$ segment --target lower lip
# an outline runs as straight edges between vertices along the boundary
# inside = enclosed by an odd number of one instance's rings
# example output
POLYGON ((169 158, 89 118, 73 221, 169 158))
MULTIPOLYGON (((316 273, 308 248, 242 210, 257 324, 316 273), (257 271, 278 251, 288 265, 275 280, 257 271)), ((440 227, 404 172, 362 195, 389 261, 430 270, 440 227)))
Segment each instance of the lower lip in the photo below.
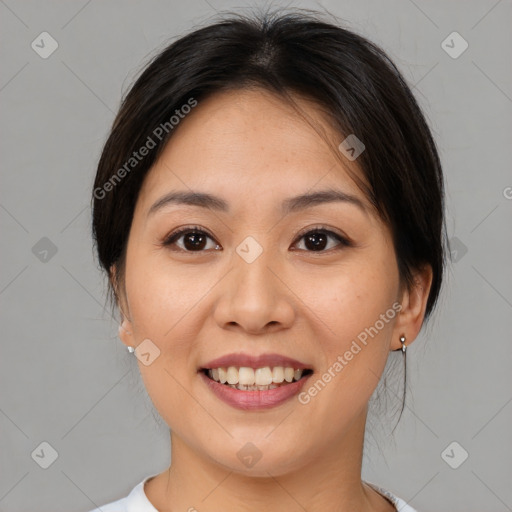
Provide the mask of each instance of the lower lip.
POLYGON ((204 372, 200 371, 200 376, 209 388, 215 395, 226 403, 234 407, 245 410, 260 410, 278 406, 300 392, 301 389, 312 374, 307 375, 298 381, 267 390, 263 391, 246 391, 235 389, 209 378, 204 372))

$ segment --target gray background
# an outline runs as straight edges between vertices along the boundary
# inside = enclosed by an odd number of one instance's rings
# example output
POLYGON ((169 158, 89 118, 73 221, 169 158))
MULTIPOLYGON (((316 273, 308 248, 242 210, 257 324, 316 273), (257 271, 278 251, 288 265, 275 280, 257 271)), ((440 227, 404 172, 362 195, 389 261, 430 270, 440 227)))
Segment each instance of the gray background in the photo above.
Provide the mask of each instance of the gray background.
MULTIPOLYGON (((2 324, 0 367, 0 511, 84 511, 126 495, 142 478, 167 468, 170 447, 166 426, 157 419, 139 377, 136 362, 116 337, 117 326, 105 305, 105 282, 97 268, 92 251, 89 201, 96 163, 121 96, 149 56, 168 41, 208 19, 215 11, 255 4, 217 0, 159 1, 26 1, 0 0, 1 77, 0 81, 2 180, 0 195, 1 248, 0 293, 2 324), (30 47, 42 31, 48 31, 60 46, 45 60, 30 47), (50 444, 59 456, 46 470, 39 466, 44 457, 37 457, 42 441, 50 444)), ((352 1, 294 2, 295 6, 329 10, 388 51, 412 85, 437 139, 447 179, 447 223, 454 257, 436 316, 408 351, 409 384, 407 406, 393 438, 382 436, 377 446, 369 437, 362 476, 395 492, 420 511, 512 511, 512 405, 511 366, 512 291, 510 218, 512 209, 511 140, 512 110, 510 1, 352 1), (450 57, 440 44, 455 30, 470 44, 458 58, 450 57), (461 465, 463 449, 470 455, 461 465)), ((457 50, 461 42, 448 43, 457 50)))

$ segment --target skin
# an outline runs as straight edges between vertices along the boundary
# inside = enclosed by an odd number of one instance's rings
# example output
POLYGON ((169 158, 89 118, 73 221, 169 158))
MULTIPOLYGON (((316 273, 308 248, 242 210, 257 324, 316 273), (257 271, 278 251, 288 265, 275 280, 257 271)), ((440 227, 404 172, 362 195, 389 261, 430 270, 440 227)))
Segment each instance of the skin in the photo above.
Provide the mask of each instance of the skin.
MULTIPOLYGON (((171 467, 145 484, 145 493, 158 511, 251 511, 382 511, 395 510, 390 502, 361 481, 362 453, 368 402, 383 371, 390 350, 400 349, 400 335, 405 335, 409 346, 421 328, 432 277, 430 266, 416 272, 413 288, 401 286, 391 235, 346 170, 361 174, 355 162, 337 160, 317 132, 281 99, 261 90, 221 92, 200 103, 181 123, 159 159, 146 178, 139 195, 128 240, 125 269, 118 290, 123 317, 120 336, 125 345, 135 346, 149 338, 161 353, 148 367, 138 361, 140 372, 152 402, 171 430, 171 467), (402 308, 307 405, 293 398, 279 406, 261 411, 243 411, 227 405, 210 392, 197 373, 199 367, 222 355, 239 351, 255 354, 275 352, 298 359, 315 369, 312 384, 350 348, 352 341, 398 301, 402 308), (283 217, 278 208, 282 199, 330 187, 356 196, 366 206, 364 211, 349 202, 323 203, 283 217), (175 190, 210 192, 228 201, 230 213, 172 203, 148 216, 149 207, 166 194, 175 190), (177 228, 196 225, 210 236, 200 252, 188 249, 183 235, 172 248, 162 243, 177 228), (322 226, 347 237, 355 244, 348 248, 332 237, 318 252, 299 233, 313 231, 322 226), (264 251, 249 265, 235 250, 248 235, 255 238, 264 251), (262 457, 251 469, 242 464, 236 454, 248 441, 256 446, 262 457)), ((333 131, 312 102, 296 97, 300 106, 336 145, 344 138, 333 131)))

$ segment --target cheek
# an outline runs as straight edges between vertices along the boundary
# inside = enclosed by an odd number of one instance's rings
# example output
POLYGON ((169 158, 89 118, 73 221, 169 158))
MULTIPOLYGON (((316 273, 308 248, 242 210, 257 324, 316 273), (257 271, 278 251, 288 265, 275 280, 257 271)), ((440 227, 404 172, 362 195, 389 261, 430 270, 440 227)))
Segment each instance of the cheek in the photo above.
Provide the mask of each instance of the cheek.
MULTIPOLYGON (((392 305, 396 299, 397 279, 392 271, 387 272, 383 270, 379 272, 375 267, 370 271, 366 269, 354 272, 343 278, 333 293, 334 298, 331 302, 331 314, 338 328, 343 332, 355 335, 354 329, 361 331, 373 325, 392 305), (335 306, 337 315, 332 310, 335 306)), ((389 326, 389 321, 384 323, 389 326)))
MULTIPOLYGON (((329 278, 325 280, 322 287, 318 287, 311 297, 312 301, 315 305, 315 312, 333 331, 334 338, 345 339, 355 337, 360 332, 374 324, 392 305, 397 300, 398 284, 398 273, 392 254, 388 258, 383 254, 373 254, 359 258, 355 258, 346 265, 332 272, 329 278)), ((388 331, 391 322, 386 322, 384 327, 379 324, 381 330, 388 331)))
MULTIPOLYGON (((392 332, 397 315, 398 273, 393 252, 385 245, 387 250, 376 251, 359 259, 338 272, 334 272, 328 286, 323 287, 323 292, 316 295, 316 312, 325 325, 324 334, 321 339, 326 368, 337 374, 333 388, 346 386, 363 387, 371 393, 377 384, 388 357, 392 332)), ((344 391, 336 396, 345 396, 344 391)))
POLYGON ((196 348, 200 323, 195 321, 196 308, 205 294, 208 279, 184 275, 177 266, 159 263, 160 260, 141 250, 134 249, 127 259, 125 281, 134 338, 137 345, 147 338, 155 344, 160 352, 157 358, 148 367, 139 362, 141 374, 152 397, 158 397, 165 388, 168 395, 165 400, 180 396, 180 388, 172 377, 176 377, 181 382, 185 383, 195 369, 194 362, 190 356, 196 348), (170 389, 175 389, 175 393, 169 393, 170 389))
POLYGON ((201 298, 214 283, 207 283, 213 280, 208 277, 208 272, 203 272, 198 276, 197 269, 188 271, 182 266, 164 263, 161 258, 155 258, 143 252, 134 251, 131 261, 127 262, 126 289, 129 300, 129 306, 134 325, 134 332, 141 336, 163 340, 172 337, 172 333, 179 331, 181 326, 187 321, 185 315, 193 314, 193 308, 200 302, 201 298))
POLYGON ((184 389, 191 389, 196 370, 193 355, 197 348, 200 326, 195 309, 206 292, 205 283, 208 279, 195 279, 180 272, 171 265, 159 265, 142 252, 134 251, 126 266, 126 289, 132 321, 132 328, 136 344, 148 338, 159 348, 159 356, 148 366, 138 361, 139 370, 148 394, 160 415, 168 425, 179 426, 181 421, 172 411, 194 408, 194 403, 190 403, 190 395, 184 389))

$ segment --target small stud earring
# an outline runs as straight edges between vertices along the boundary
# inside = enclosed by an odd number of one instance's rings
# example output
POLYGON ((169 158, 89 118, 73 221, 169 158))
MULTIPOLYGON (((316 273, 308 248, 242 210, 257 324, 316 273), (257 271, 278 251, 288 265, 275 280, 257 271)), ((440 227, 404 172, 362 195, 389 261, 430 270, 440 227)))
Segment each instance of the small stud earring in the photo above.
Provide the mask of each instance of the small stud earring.
POLYGON ((135 352, 135 348, 131 346, 127 346, 127 349, 129 353, 133 353, 135 352))
POLYGON ((406 338, 403 334, 399 339, 402 345, 402 347, 401 349, 405 356, 406 348, 407 348, 405 344, 406 338))

